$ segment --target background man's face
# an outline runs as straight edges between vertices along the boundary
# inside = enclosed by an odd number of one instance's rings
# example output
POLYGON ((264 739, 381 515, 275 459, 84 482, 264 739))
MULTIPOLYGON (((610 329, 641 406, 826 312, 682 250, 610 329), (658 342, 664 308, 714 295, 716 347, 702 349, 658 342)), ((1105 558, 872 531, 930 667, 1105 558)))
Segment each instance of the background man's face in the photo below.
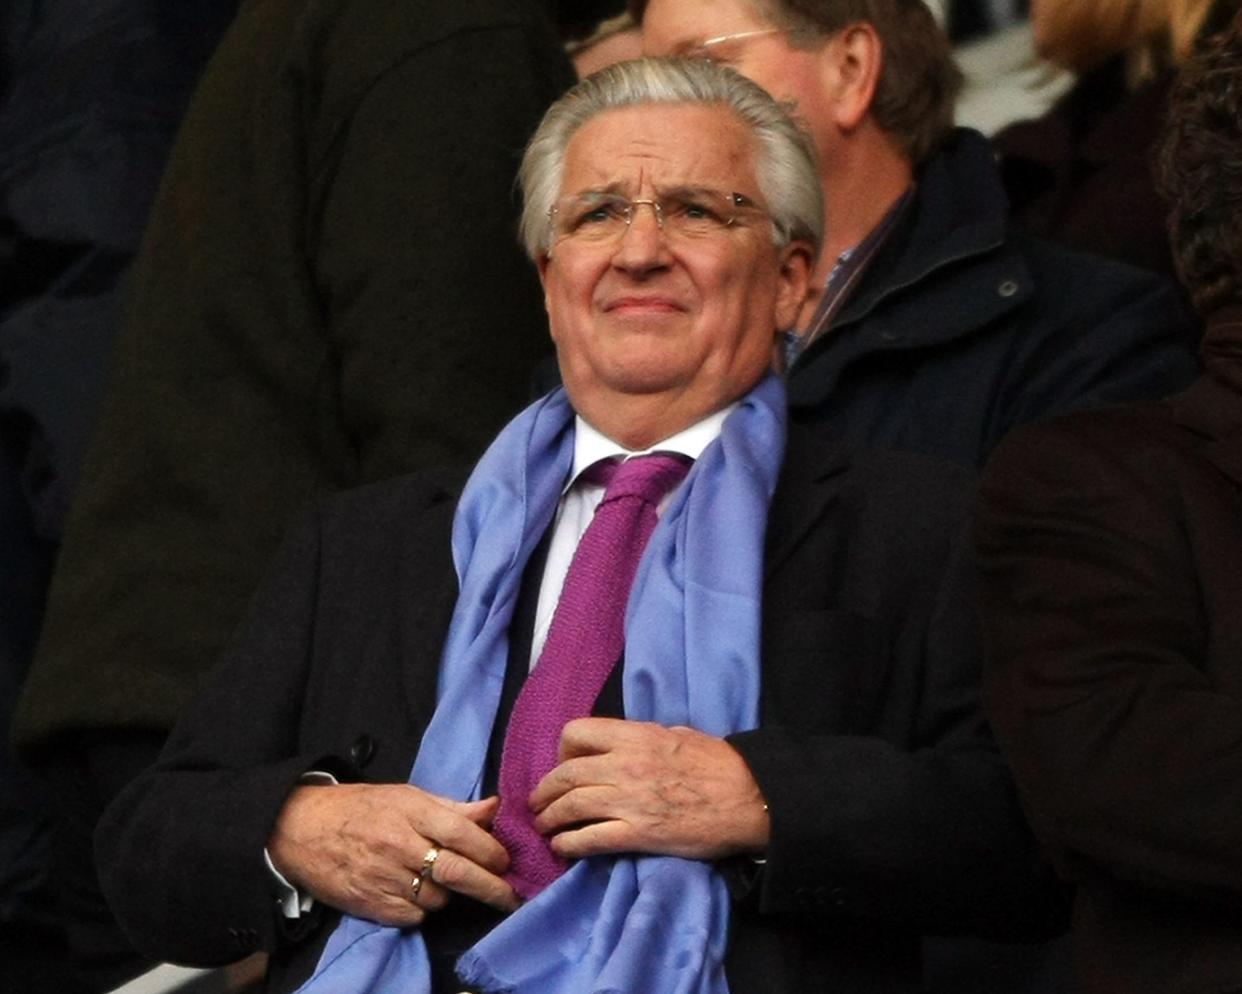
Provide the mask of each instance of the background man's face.
POLYGON ((813 133, 824 129, 817 125, 829 119, 824 106, 825 94, 821 63, 817 49, 809 51, 790 47, 783 33, 771 30, 776 26, 762 18, 747 0, 649 0, 642 23, 643 49, 646 55, 702 56, 731 67, 760 85, 780 101, 794 104, 798 115, 813 133), (703 41, 727 36, 740 36, 703 48, 703 41))
MULTIPOLYGON (((791 326, 805 290, 806 251, 800 246, 775 249, 770 223, 756 211, 710 237, 687 241, 662 233, 650 206, 638 205, 630 228, 612 243, 599 244, 573 237, 559 239, 540 266, 551 327, 563 378, 576 410, 599 428, 600 420, 591 413, 622 395, 651 397, 668 406, 671 434, 742 396, 769 368, 775 331, 791 326)), ((604 112, 577 131, 567 148, 560 197, 603 191, 634 199, 656 198, 675 189, 700 188, 741 195, 766 208, 756 179, 751 134, 724 108, 693 104, 640 106, 604 112)))

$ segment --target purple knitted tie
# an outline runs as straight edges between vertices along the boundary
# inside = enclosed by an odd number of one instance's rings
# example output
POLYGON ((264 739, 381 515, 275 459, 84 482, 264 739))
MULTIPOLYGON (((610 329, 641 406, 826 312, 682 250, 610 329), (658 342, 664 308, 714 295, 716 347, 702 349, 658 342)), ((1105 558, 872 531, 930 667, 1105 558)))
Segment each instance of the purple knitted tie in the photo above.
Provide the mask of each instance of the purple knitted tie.
POLYGON ((535 830, 526 799, 541 779, 557 765, 559 741, 566 722, 589 715, 610 673, 622 655, 625 609, 639 559, 657 522, 656 508, 661 498, 683 479, 689 468, 685 459, 664 453, 632 458, 622 463, 603 462, 589 468, 583 478, 606 486, 605 493, 572 558, 542 652, 514 703, 503 747, 499 778, 501 806, 492 829, 509 853, 511 862, 506 879, 523 898, 532 898, 564 872, 568 865, 551 851, 548 841, 535 830))

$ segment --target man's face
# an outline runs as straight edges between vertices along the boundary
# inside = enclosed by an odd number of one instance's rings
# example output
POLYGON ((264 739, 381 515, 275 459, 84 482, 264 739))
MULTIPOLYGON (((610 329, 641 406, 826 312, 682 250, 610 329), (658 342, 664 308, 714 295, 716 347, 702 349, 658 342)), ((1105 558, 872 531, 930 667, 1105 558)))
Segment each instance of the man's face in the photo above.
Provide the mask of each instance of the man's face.
POLYGON ((761 17, 747 0, 650 0, 641 22, 644 55, 706 57, 730 67, 754 81, 780 101, 794 104, 798 115, 816 138, 817 146, 831 116, 826 104, 824 65, 817 48, 809 50, 790 47, 785 35, 761 17))
MULTIPOLYGON (((735 223, 705 237, 687 238, 659 228, 652 207, 636 204, 630 226, 606 243, 579 236, 560 237, 540 264, 552 334, 564 383, 576 410, 591 423, 627 446, 637 440, 621 437, 608 416, 638 398, 658 412, 663 436, 642 440, 651 445, 729 404, 753 386, 770 366, 775 333, 792 325, 806 288, 809 248, 799 243, 777 250, 770 223, 759 209, 740 215, 735 223)), ((566 152, 560 198, 593 193, 615 193, 631 200, 660 198, 676 191, 707 190, 740 195, 766 210, 757 182, 750 134, 727 109, 700 104, 640 106, 604 112, 584 125, 573 137, 566 152)))

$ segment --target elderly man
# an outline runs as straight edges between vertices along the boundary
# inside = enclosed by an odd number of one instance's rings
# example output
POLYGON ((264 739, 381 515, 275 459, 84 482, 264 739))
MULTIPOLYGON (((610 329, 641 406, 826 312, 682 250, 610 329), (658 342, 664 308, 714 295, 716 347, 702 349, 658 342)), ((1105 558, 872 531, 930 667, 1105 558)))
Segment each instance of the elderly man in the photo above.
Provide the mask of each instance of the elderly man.
POLYGON ((261 947, 271 953, 270 989, 318 991, 716 992, 919 990, 918 936, 932 930, 1024 931, 1046 923, 1051 892, 980 709, 968 541, 970 486, 957 469, 905 456, 859 452, 786 419, 782 382, 768 371, 776 340, 800 307, 819 238, 821 207, 810 144, 762 89, 708 62, 623 62, 580 84, 549 111, 523 160, 524 239, 539 268, 565 386, 532 406, 499 435, 461 493, 440 474, 401 478, 329 500, 294 531, 218 674, 175 731, 162 758, 110 808, 98 837, 104 885, 135 941, 161 958, 213 964, 261 947))
POLYGON ((1007 201, 988 142, 977 132, 951 127, 960 79, 946 40, 922 0, 631 0, 631 9, 641 18, 646 53, 704 56, 734 67, 795 107, 816 144, 829 229, 807 304, 789 341, 789 399, 795 408, 860 441, 918 451, 977 467, 1010 428, 1058 412, 1108 401, 1147 399, 1185 386, 1195 376, 1194 323, 1170 282, 1124 265, 1067 251, 1009 230, 1007 201))

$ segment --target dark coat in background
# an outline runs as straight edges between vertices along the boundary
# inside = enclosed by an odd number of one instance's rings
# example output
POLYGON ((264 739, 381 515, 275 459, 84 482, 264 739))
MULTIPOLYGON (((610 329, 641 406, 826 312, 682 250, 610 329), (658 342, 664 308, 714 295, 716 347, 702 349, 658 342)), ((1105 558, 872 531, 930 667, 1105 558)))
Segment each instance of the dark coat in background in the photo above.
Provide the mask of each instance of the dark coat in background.
POLYGON ((917 451, 978 467, 998 441, 1014 426, 1061 412, 1105 402, 1155 398, 1185 386, 1195 377, 1198 326, 1172 282, 1119 263, 1071 252, 1009 229, 1005 196, 988 143, 979 133, 959 128, 944 148, 918 172, 915 195, 827 333, 809 346, 789 373, 789 405, 802 416, 823 420, 848 437, 875 445, 917 451))
POLYGON ((293 509, 313 494, 448 459, 471 459, 526 398, 529 366, 549 348, 541 294, 533 268, 516 245, 514 177, 522 148, 547 106, 574 78, 550 23, 536 4, 478 0, 426 5, 394 0, 253 0, 245 5, 206 72, 178 138, 133 279, 99 430, 90 453, 53 584, 44 633, 19 711, 17 741, 34 755, 84 731, 168 730, 231 632, 293 509))
POLYGON ((41 639, 13 722, 16 743, 62 796, 64 918, 101 991, 138 969, 99 892, 89 842, 100 810, 126 780, 150 761, 235 626, 294 509, 312 495, 449 459, 470 460, 526 398, 529 368, 549 347, 539 282, 516 242, 514 177, 522 148, 548 105, 573 81, 573 72, 541 0, 469 0, 425 5, 398 0, 246 0, 205 71, 175 143, 127 289, 125 313, 99 418, 53 576, 41 639))
POLYGON ((1064 875, 1077 885, 1074 918, 1076 952, 1083 988, 1090 994, 1176 993, 1242 991, 1242 562, 1242 308, 1212 318, 1204 341, 1208 373, 1188 390, 1160 403, 1075 415, 1016 433, 999 448, 985 475, 980 535, 983 605, 988 640, 987 703, 1038 833, 1064 875))
POLYGON ((120 297, 175 133, 200 72, 238 6, 236 0, 192 0, 164 5, 128 0, 99 0, 90 4, 61 0, 5 0, 0 12, 0 989, 67 991, 69 980, 56 974, 65 959, 51 938, 63 920, 50 895, 48 842, 51 806, 42 786, 10 752, 9 722, 34 652, 50 576, 88 439, 95 427, 108 359, 120 323, 120 297))

